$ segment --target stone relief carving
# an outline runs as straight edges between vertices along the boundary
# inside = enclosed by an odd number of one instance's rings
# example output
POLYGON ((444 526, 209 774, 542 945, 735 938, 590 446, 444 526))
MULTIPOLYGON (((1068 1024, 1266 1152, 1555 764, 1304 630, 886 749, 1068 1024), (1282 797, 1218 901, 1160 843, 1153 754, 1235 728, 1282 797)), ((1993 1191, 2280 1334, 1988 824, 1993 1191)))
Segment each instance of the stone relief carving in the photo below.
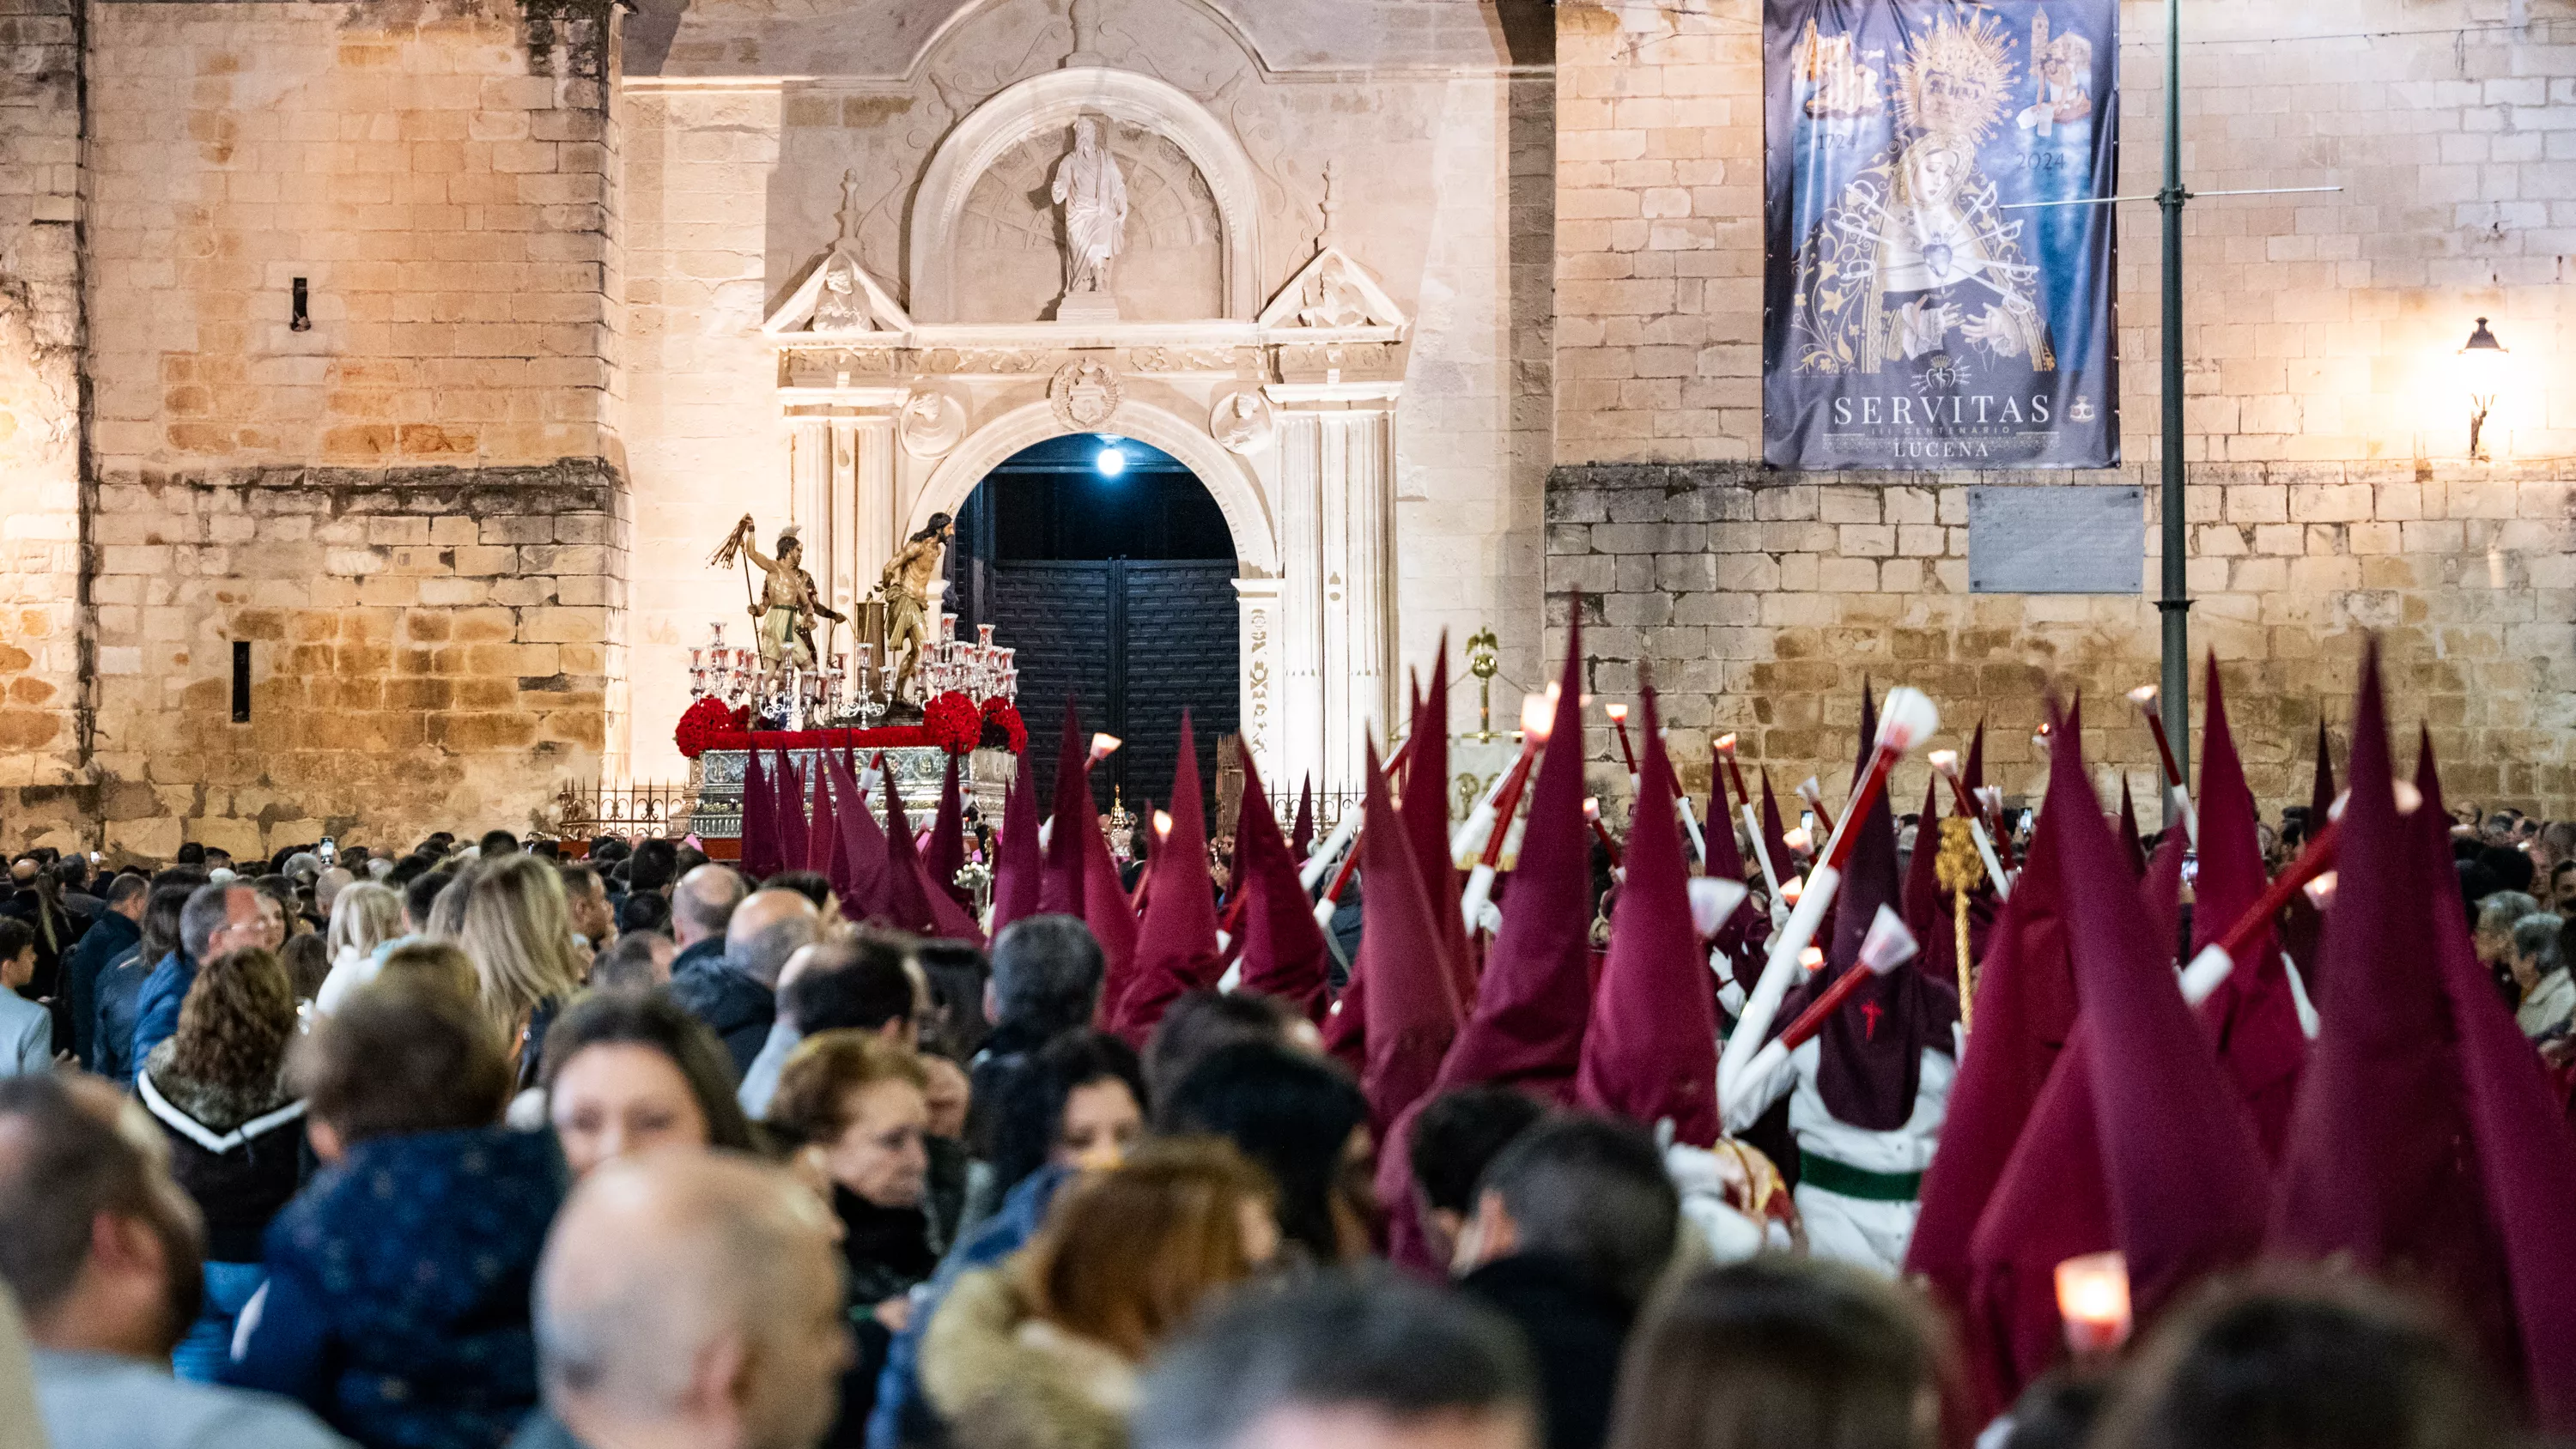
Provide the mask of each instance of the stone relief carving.
POLYGON ((1111 320, 1119 315, 1110 279, 1114 259, 1125 250, 1129 200, 1124 174, 1107 146, 1104 119, 1086 115, 1073 123, 1074 150, 1056 166, 1050 198, 1061 208, 1065 267, 1065 291, 1057 306, 1058 320, 1111 320))
POLYGON ((1086 358, 1068 363, 1053 376, 1048 397, 1059 422, 1071 431, 1092 431, 1105 427, 1115 415, 1122 400, 1122 390, 1114 373, 1099 360, 1086 358))
POLYGON ((857 278, 855 266, 845 257, 836 254, 825 266, 822 292, 808 327, 808 331, 819 334, 871 331, 872 313, 857 278))
MULTIPOLYGON (((1103 144, 1120 175, 1127 201, 1124 234, 1110 279, 1120 316, 1128 320, 1194 320, 1222 314, 1222 221, 1214 194, 1186 152, 1166 136, 1125 122, 1103 121, 1103 144)), ((1057 172, 1072 159, 1067 131, 1051 127, 1010 147, 975 180, 959 218, 954 241, 958 275, 977 278, 960 299, 962 320, 985 322, 1041 321, 1068 294, 1062 223, 1054 198, 1057 172)))
POLYGON ((1248 456, 1264 450, 1269 444, 1275 430, 1275 421, 1268 400, 1256 391, 1246 389, 1236 391, 1219 400, 1211 416, 1209 433, 1224 447, 1235 454, 1248 456))
POLYGON ((903 405, 898 424, 898 438, 905 450, 913 456, 926 459, 942 457, 954 449, 967 432, 967 416, 964 408, 955 398, 935 389, 920 389, 912 393, 903 405))

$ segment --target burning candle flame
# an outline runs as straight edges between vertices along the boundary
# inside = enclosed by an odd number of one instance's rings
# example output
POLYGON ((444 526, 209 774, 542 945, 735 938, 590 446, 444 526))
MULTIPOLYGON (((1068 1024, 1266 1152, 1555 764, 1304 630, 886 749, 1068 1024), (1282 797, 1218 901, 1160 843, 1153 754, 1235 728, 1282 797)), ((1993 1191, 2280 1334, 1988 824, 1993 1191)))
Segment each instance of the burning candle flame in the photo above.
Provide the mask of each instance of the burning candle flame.
POLYGON ((1804 827, 1794 827, 1784 832, 1783 841, 1793 852, 1806 853, 1812 848, 1812 833, 1804 827))
POLYGON ((2302 888, 2312 903, 2322 910, 2329 905, 2336 891, 2338 875, 2336 871, 2329 870, 2321 873, 2302 888))
POLYGON ((1619 702, 1613 702, 1604 706, 1605 714, 1614 723, 1624 723, 1629 714, 1629 705, 1619 702))
POLYGON ((1929 765, 1937 772, 1945 776, 1950 776, 1957 772, 1959 761, 1958 753, 1953 750, 1932 751, 1927 757, 1929 765))
POLYGON ((1094 765, 1105 759, 1123 746, 1123 742, 1120 738, 1103 732, 1093 734, 1090 744, 1090 760, 1094 765))
POLYGON ((1804 887, 1802 878, 1792 878, 1781 885, 1781 895, 1784 903, 1794 905, 1803 893, 1804 887))
POLYGON ((1583 811, 1586 821, 1597 821, 1600 816, 1600 806, 1598 797, 1587 797, 1583 803, 1583 811))
POLYGON ((1525 696, 1521 714, 1521 722, 1523 733, 1530 744, 1543 746, 1551 734, 1555 710, 1555 687, 1547 694, 1533 694, 1525 696))
POLYGON ((1173 818, 1169 813, 1158 809, 1154 814, 1154 827, 1158 838, 1168 837, 1173 828, 1173 818))
POLYGON ((2154 685, 2143 685, 2127 692, 2128 699, 2143 710, 2153 703, 2159 693, 2159 688, 2154 685))
POLYGON ((2129 1281, 2123 1253, 2115 1251, 2072 1257, 2057 1264, 2055 1279, 2059 1308, 2070 1347, 2079 1353, 2105 1352, 2120 1347, 2129 1336, 2132 1323, 2129 1281))
POLYGON ((1825 963, 1826 954, 1821 947, 1809 946, 1801 953, 1801 967, 1810 973, 1820 970, 1825 963))
POLYGON ((1715 747, 1720 753, 1731 756, 1736 752, 1738 736, 1734 733, 1729 733, 1719 737, 1715 743, 1715 747))

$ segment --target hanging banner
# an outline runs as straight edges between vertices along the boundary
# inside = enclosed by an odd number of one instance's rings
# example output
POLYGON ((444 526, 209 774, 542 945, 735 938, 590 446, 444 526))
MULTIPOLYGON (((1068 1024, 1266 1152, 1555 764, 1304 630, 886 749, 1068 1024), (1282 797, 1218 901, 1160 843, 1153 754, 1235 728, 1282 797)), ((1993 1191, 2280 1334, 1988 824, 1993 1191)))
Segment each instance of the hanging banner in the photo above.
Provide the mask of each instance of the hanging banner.
POLYGON ((2116 179, 2117 0, 1766 0, 1766 253, 1764 401, 1766 464, 1789 469, 2063 468, 2111 466, 2119 461, 2111 205, 2043 205, 2111 196, 2116 179))

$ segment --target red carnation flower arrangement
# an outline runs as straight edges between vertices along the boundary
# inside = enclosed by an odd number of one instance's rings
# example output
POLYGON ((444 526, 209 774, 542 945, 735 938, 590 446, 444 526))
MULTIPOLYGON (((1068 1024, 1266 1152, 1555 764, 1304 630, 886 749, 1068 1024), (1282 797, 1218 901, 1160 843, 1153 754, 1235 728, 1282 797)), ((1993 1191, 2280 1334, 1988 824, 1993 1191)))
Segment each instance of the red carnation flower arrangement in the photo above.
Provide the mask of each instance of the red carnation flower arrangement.
POLYGON ((742 733, 749 728, 750 708, 730 709, 714 696, 701 696, 684 712, 675 730, 675 743, 685 758, 694 759, 716 744, 719 737, 742 733))
POLYGON ((962 692, 952 690, 933 697, 924 707, 923 725, 932 743, 952 755, 966 755, 975 749, 983 733, 983 718, 972 701, 962 692))
POLYGON ((996 695, 985 700, 982 706, 982 725, 981 742, 985 747, 1005 749, 1014 756, 1023 753, 1028 739, 1026 726, 1014 703, 1004 696, 996 695))

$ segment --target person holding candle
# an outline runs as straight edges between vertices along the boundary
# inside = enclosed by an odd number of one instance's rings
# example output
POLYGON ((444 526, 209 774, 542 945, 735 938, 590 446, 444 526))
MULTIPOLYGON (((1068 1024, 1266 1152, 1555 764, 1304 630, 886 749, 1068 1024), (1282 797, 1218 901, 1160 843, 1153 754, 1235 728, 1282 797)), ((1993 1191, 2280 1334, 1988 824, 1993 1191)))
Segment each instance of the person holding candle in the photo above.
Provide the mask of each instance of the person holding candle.
MULTIPOLYGON (((1893 1277, 1899 1274, 1917 1214, 1921 1181, 1937 1146, 1961 1049, 1957 989, 1901 963, 1833 1009, 1815 1035, 1785 1051, 1751 1056, 1734 1083, 1720 1077, 1726 1130, 1742 1132, 1785 1096, 1803 1168, 1795 1197, 1815 1255, 1851 1262, 1893 1277)), ((1856 831, 1836 901, 1832 939, 1819 966, 1792 988, 1772 1026, 1794 1021, 1808 1005, 1827 996, 1846 973, 1864 970, 1864 948, 1879 910, 1900 900, 1893 817, 1882 793, 1851 814, 1845 828, 1856 831)), ((1863 739, 1874 742, 1880 731, 1865 697, 1863 739)))

